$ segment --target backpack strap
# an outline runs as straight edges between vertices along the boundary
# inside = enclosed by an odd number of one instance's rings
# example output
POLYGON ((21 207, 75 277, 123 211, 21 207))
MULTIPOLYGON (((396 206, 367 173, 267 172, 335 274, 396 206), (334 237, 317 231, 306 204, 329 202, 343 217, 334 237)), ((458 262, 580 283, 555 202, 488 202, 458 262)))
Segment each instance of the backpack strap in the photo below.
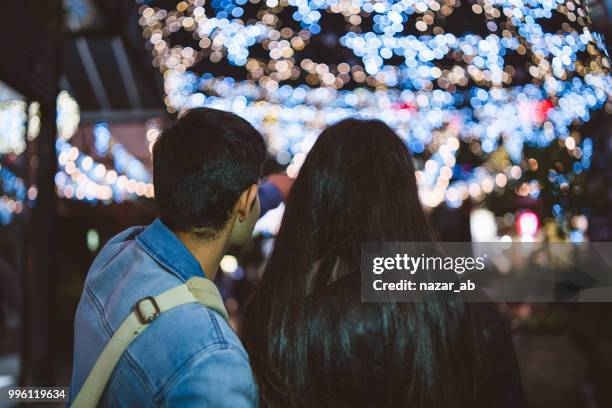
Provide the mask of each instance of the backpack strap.
POLYGON ((210 280, 200 277, 193 277, 183 284, 170 289, 156 296, 145 297, 137 302, 132 313, 124 320, 104 348, 80 390, 71 407, 82 408, 94 407, 96 406, 115 367, 124 352, 132 341, 148 328, 150 323, 166 311, 188 303, 197 303, 215 310, 229 323, 227 312, 217 287, 210 280))

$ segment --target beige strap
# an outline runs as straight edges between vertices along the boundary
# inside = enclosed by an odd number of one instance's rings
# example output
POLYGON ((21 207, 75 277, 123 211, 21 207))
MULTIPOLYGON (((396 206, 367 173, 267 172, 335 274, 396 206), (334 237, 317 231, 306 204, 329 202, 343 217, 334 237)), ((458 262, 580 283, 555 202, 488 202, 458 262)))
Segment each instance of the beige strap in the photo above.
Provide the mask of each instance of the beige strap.
POLYGON ((198 276, 190 279, 184 284, 175 287, 154 297, 147 297, 142 299, 135 305, 135 309, 122 323, 106 345, 80 390, 71 407, 81 408, 96 407, 107 383, 117 363, 131 342, 146 329, 153 320, 166 311, 184 304, 197 302, 216 311, 228 322, 228 316, 218 289, 210 280, 198 276))

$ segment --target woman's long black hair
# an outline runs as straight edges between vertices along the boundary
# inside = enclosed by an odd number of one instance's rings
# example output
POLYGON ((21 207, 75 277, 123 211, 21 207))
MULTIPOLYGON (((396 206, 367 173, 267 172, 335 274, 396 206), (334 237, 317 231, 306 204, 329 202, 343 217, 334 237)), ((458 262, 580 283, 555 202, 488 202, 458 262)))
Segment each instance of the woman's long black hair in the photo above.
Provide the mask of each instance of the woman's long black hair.
POLYGON ((324 130, 308 155, 291 190, 274 248, 257 291, 247 306, 241 333, 257 380, 262 405, 276 407, 440 407, 519 406, 521 390, 512 347, 504 325, 493 307, 440 298, 420 303, 361 303, 360 298, 359 262, 361 242, 430 242, 434 239, 418 197, 414 166, 406 146, 393 130, 379 120, 346 119, 324 130), (519 395, 511 400, 508 395, 512 391, 519 395))

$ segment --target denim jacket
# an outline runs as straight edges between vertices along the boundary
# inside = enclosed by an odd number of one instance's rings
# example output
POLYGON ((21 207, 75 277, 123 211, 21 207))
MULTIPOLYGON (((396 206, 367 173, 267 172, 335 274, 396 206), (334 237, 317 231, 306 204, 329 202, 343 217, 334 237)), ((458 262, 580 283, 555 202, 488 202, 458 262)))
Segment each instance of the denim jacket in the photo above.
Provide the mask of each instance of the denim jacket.
MULTIPOLYGON (((195 303, 182 305, 164 313, 152 323, 146 331, 132 342, 117 364, 100 400, 100 406, 141 407, 150 406, 185 407, 251 407, 257 405, 257 392, 247 355, 237 336, 223 318, 211 309, 195 303)), ((88 273, 75 319, 74 358, 72 379, 70 389, 70 401, 74 400, 103 348, 139 299, 161 293, 184 282, 194 276, 206 276, 201 266, 184 245, 161 221, 157 220, 147 227, 133 227, 112 238, 99 253, 88 273)))

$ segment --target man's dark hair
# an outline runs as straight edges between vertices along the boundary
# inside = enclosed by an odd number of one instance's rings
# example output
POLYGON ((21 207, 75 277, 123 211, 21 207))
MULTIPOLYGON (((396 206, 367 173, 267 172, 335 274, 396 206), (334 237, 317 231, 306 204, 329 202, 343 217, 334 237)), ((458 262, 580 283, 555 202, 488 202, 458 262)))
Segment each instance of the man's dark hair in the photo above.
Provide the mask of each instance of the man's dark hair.
POLYGON ((153 147, 153 177, 156 201, 159 209, 161 221, 172 230, 195 232, 206 238, 213 236, 226 225, 233 207, 243 191, 250 185, 258 182, 266 153, 265 143, 261 134, 247 121, 232 113, 208 108, 197 108, 186 112, 176 123, 164 130, 153 147))

